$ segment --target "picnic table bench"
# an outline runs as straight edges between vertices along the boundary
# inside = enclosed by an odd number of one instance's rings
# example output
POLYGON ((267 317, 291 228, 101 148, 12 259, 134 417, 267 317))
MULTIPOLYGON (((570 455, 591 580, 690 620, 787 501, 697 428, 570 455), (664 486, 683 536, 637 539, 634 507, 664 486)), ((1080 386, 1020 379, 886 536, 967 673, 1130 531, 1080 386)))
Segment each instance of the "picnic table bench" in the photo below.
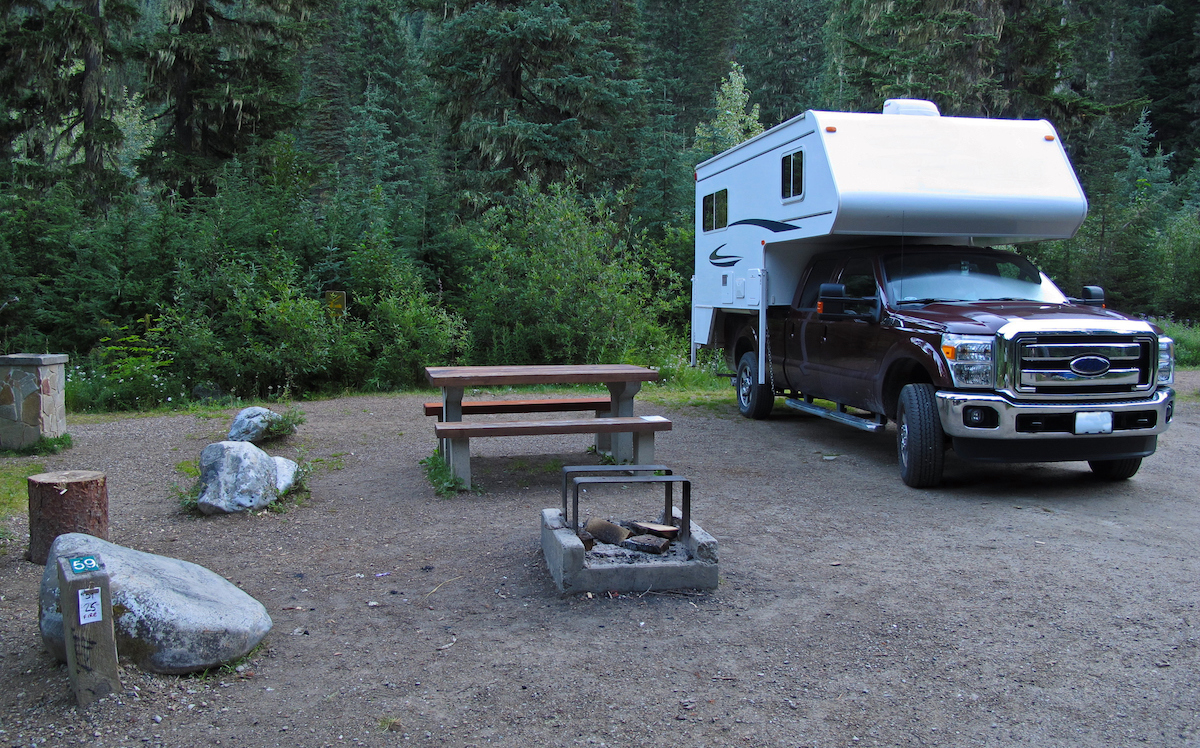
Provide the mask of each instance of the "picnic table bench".
POLYGON ((429 384, 443 389, 442 403, 425 403, 425 414, 440 417, 434 431, 440 442, 441 454, 460 479, 471 485, 469 439, 488 436, 547 435, 585 433, 596 433, 598 450, 608 445, 616 462, 648 463, 653 461, 653 434, 671 428, 671 421, 661 417, 633 417, 633 399, 644 381, 655 381, 659 375, 653 370, 631 365, 552 365, 538 366, 426 367, 429 384), (491 400, 462 402, 464 388, 482 388, 511 385, 561 384, 581 384, 602 382, 610 392, 610 398, 554 398, 539 400, 491 400), (500 414, 579 411, 594 410, 598 417, 582 419, 462 422, 463 414, 500 414))

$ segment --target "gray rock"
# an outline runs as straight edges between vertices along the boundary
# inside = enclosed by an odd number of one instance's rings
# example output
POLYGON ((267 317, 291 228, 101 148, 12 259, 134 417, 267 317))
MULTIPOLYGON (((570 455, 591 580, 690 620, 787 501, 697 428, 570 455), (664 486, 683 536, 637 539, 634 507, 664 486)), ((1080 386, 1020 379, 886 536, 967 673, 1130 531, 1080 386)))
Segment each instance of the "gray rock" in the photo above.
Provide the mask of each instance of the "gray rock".
POLYGON ((279 495, 284 495, 295 486, 299 470, 299 465, 295 461, 279 456, 272 457, 276 465, 276 487, 279 495))
POLYGON ((243 441, 256 443, 262 440, 271 424, 282 420, 283 416, 266 408, 256 406, 243 409, 237 414, 230 429, 228 437, 229 441, 243 441))
POLYGON ((198 507, 204 514, 244 512, 263 508, 278 497, 276 462, 265 452, 249 442, 225 441, 208 445, 202 452, 200 458, 200 473, 201 491, 198 501, 198 507))
POLYGON ((48 652, 61 661, 66 660, 62 615, 59 605, 57 557, 100 554, 110 578, 116 644, 120 658, 152 673, 180 674, 206 669, 236 660, 252 651, 270 630, 273 622, 262 604, 213 571, 189 562, 134 550, 79 533, 61 534, 52 544, 40 587, 39 610, 41 636, 48 652))

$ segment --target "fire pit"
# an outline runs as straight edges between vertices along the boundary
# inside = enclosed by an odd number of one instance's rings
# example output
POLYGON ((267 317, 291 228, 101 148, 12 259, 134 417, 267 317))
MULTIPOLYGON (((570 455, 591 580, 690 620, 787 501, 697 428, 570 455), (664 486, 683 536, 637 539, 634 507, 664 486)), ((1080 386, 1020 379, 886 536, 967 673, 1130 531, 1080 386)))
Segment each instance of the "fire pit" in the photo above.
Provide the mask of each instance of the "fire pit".
POLYGON ((661 465, 629 465, 625 466, 570 466, 563 469, 563 501, 560 509, 543 509, 541 527, 542 549, 552 576, 562 593, 597 592, 639 592, 674 589, 714 589, 718 583, 718 542, 690 518, 690 481, 680 476, 651 474, 670 470, 661 465), (578 520, 578 494, 581 486, 602 483, 663 483, 666 499, 663 511, 655 521, 599 520, 594 518, 581 530, 578 520), (671 487, 677 483, 682 484, 682 509, 673 506, 671 487), (569 516, 567 509, 567 491, 569 483, 575 494, 569 516), (597 476, 580 476, 585 472, 603 473, 597 476))

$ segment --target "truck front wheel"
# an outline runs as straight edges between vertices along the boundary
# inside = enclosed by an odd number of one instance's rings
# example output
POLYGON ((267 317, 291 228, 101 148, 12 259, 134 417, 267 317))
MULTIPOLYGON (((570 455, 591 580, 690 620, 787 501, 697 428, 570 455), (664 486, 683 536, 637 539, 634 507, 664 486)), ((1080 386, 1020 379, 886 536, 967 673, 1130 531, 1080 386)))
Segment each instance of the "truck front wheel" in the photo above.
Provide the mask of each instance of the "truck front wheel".
POLYGON ((751 351, 744 354, 739 361, 736 380, 736 391, 739 411, 744 416, 755 419, 765 419, 770 413, 774 404, 774 394, 768 385, 762 385, 758 383, 758 362, 756 353, 751 351))
POLYGON ((932 487, 940 483, 943 471, 945 447, 944 436, 937 410, 934 386, 930 384, 908 384, 901 391, 897 407, 897 447, 901 478, 906 485, 917 488, 932 487))
POLYGON ((1141 458, 1128 458, 1113 460, 1097 460, 1089 461, 1089 465, 1093 473, 1101 479, 1113 481, 1128 479, 1138 472, 1141 462, 1141 458))

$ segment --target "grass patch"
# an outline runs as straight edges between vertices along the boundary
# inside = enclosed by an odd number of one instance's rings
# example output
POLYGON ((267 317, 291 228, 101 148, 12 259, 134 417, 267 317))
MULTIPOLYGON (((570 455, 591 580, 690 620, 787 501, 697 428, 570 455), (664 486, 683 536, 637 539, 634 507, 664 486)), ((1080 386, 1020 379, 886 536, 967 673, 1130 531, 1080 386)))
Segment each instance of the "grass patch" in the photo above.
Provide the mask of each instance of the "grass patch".
POLYGON ((64 434, 57 437, 41 437, 34 443, 15 450, 0 450, 0 457, 28 456, 33 455, 44 456, 58 454, 74 445, 70 434, 64 434))
POLYGON ((431 456, 420 461, 429 482, 438 497, 448 498, 470 489, 467 485, 457 476, 443 458, 440 451, 435 451, 431 456))
POLYGON ((0 520, 28 512, 28 485, 26 479, 30 476, 47 471, 45 465, 38 463, 17 463, 13 464, 0 465, 0 520))

